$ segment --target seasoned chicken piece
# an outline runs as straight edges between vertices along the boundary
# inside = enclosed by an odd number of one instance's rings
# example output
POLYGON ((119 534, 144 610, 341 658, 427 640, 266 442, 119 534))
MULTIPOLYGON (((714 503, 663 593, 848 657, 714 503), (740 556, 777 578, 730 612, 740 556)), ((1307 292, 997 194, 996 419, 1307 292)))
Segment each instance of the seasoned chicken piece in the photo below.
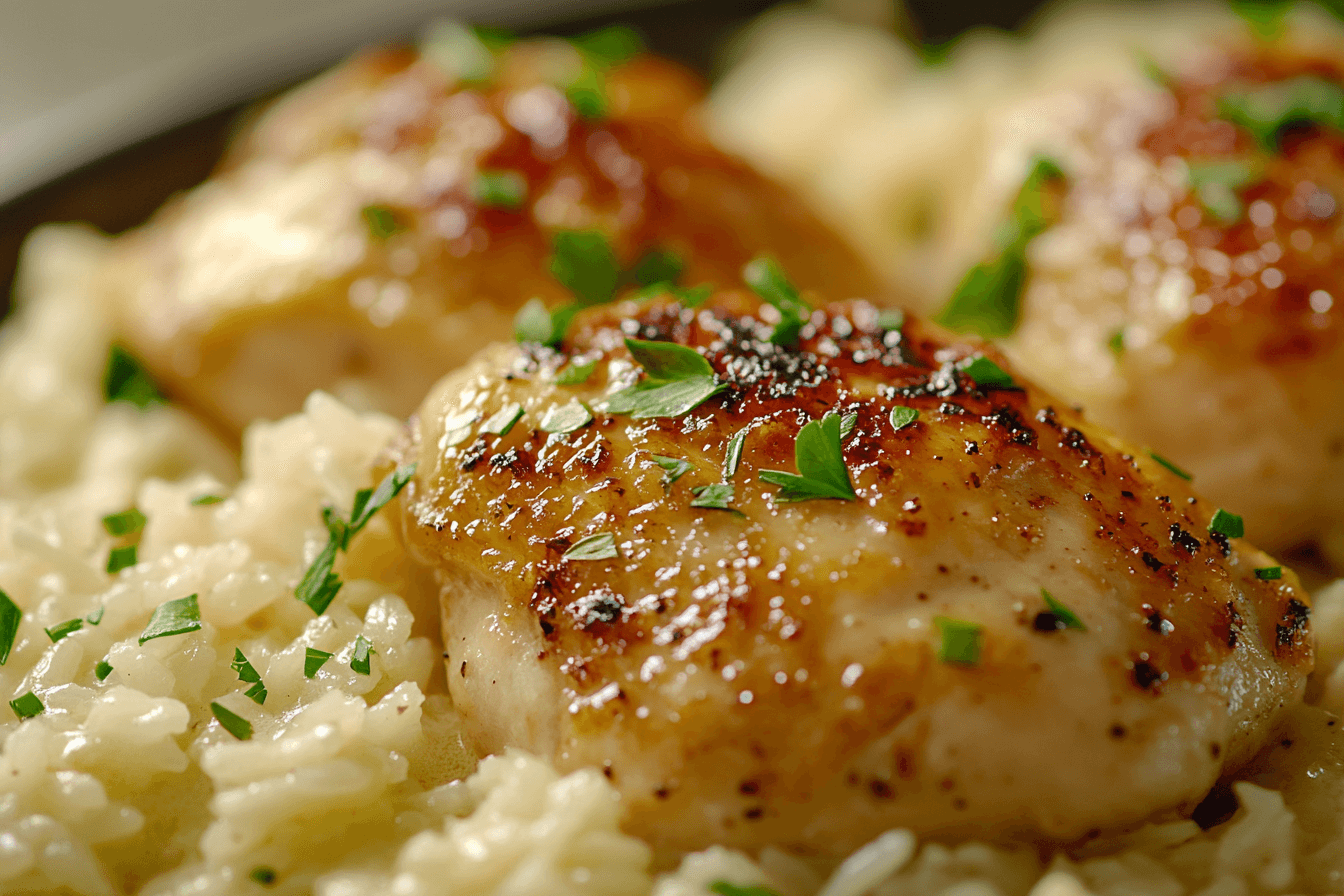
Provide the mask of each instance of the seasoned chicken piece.
POLYGON ((1136 58, 1130 76, 1037 92, 1005 109, 987 144, 994 147, 960 207, 962 254, 941 297, 923 310, 937 314, 972 268, 1026 247, 1021 297, 1008 282, 977 283, 979 310, 946 318, 950 325, 1004 338, 1003 348, 1029 375, 1133 441, 1164 453, 1194 474, 1197 489, 1245 516, 1250 536, 1271 549, 1283 549, 1319 536, 1337 517, 1344 494, 1344 217, 1344 30, 1323 26, 1276 42, 1191 42, 1161 82, 1143 74, 1136 58), (1003 230, 1035 159, 1048 157, 1062 169, 1064 189, 1057 220, 1028 242, 1012 247, 1003 230))
POLYGON ((1293 574, 1236 536, 1237 520, 1195 496, 1182 478, 1020 379, 993 350, 855 300, 812 311, 796 345, 782 348, 796 305, 784 290, 780 311, 727 291, 697 310, 657 301, 584 312, 561 351, 497 344, 434 388, 393 455, 419 468, 401 499, 405 539, 439 581, 450 692, 484 750, 523 746, 566 768, 600 766, 623 794, 629 829, 666 849, 776 846, 840 856, 887 828, 904 826, 924 835, 1070 838, 1195 805, 1217 779, 1256 749, 1281 708, 1299 699, 1312 660, 1307 601, 1293 574))
POLYGON ((531 41, 493 52, 466 31, 451 32, 422 51, 384 51, 363 56, 283 98, 243 135, 215 178, 173 203, 146 227, 122 240, 107 280, 128 341, 168 389, 235 431, 252 419, 294 412, 314 388, 332 390, 352 404, 407 415, 436 379, 491 341, 511 337, 514 313, 534 295, 555 303, 570 296, 548 269, 554 236, 561 231, 598 231, 610 240, 625 278, 654 275, 636 264, 654 249, 687 258, 684 283, 733 275, 756 251, 769 250, 797 259, 797 277, 806 284, 835 279, 847 295, 870 294, 874 287, 861 262, 785 190, 712 148, 701 132, 695 110, 703 89, 692 75, 672 63, 642 55, 617 64, 598 42, 531 41))

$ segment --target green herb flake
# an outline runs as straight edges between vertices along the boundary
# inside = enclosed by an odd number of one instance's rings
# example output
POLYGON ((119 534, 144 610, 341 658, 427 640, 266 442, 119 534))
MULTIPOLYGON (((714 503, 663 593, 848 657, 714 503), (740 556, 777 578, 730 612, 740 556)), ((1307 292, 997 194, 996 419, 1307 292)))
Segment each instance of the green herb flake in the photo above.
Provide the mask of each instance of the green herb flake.
POLYGON ((478 172, 474 185, 473 198, 480 207, 500 209, 507 211, 516 211, 522 208, 526 201, 528 193, 528 183, 521 173, 514 171, 483 171, 478 172))
POLYGON ((567 560, 582 560, 586 561, 611 559, 619 557, 619 553, 615 544, 614 536, 610 533, 597 533, 586 537, 573 544, 562 556, 567 560))
POLYGON ((276 871, 272 868, 265 866, 257 866, 250 871, 248 875, 252 881, 262 886, 269 887, 273 885, 277 880, 278 876, 276 871))
POLYGON ((523 305, 514 318, 514 332, 516 340, 520 343, 536 343, 544 345, 550 345, 560 341, 556 336, 552 315, 540 298, 533 298, 523 305))
POLYGON ((736 473, 739 467, 746 437, 748 430, 744 428, 728 439, 723 469, 723 475, 725 480, 731 479, 736 473))
POLYGON ((934 621, 940 633, 940 643, 936 657, 944 663, 967 666, 977 666, 980 660, 983 638, 983 627, 977 624, 942 616, 935 616, 934 621))
POLYGON ((602 409, 611 414, 627 414, 637 419, 681 416, 727 388, 718 381, 710 362, 692 348, 669 342, 644 341, 626 338, 625 343, 632 356, 644 369, 646 376, 642 381, 607 398, 602 409))
POLYGON ((709 890, 718 896, 779 896, 776 892, 768 887, 757 885, 737 885, 725 880, 716 880, 709 885, 709 890))
POLYGON ((237 675, 240 682, 253 683, 261 681, 261 677, 253 665, 246 658, 240 648, 235 648, 234 656, 230 666, 237 675))
POLYGON ((99 681, 103 681, 113 672, 113 667, 105 659, 96 664, 95 669, 95 676, 99 681))
POLYGON ((763 481, 780 487, 774 498, 778 502, 793 502, 817 499, 855 500, 856 496, 843 457, 840 432, 841 418, 829 412, 821 421, 812 420, 802 426, 795 442, 795 462, 798 470, 797 474, 780 471, 762 471, 757 475, 763 481))
POLYGON ((627 62, 643 50, 644 43, 639 33, 628 27, 619 25, 613 25, 571 38, 570 42, 584 54, 593 64, 605 67, 612 67, 627 62))
POLYGON ((369 675, 371 671, 371 654, 375 652, 372 643, 361 634, 356 637, 349 667, 358 674, 369 675))
POLYGON ((189 502, 191 506, 207 506, 220 503, 225 499, 221 496, 212 494, 205 494, 192 498, 189 502))
POLYGON ((14 645, 22 615, 22 611, 4 591, 0 589, 0 666, 4 665, 7 661, 14 645))
POLYGON ((138 639, 141 645, 151 640, 163 637, 185 634, 199 630, 202 626, 197 595, 193 594, 186 597, 165 602, 155 609, 146 627, 138 639))
POLYGON ((12 710, 20 720, 26 720, 42 713, 46 707, 34 692, 30 691, 25 694, 9 702, 12 710))
POLYGON ((1208 526, 1208 532, 1219 534, 1229 538, 1243 538, 1245 533, 1243 517, 1218 508, 1214 514, 1208 526))
POLYGON ((1152 459, 1172 473, 1184 480, 1191 481, 1194 476, 1181 468, 1171 461, 1155 452, 1150 451, 1149 455, 1152 459))
POLYGON ((1284 133, 1294 128, 1317 127, 1344 130, 1344 86, 1317 75, 1303 75, 1292 79, 1228 90, 1217 101, 1218 115, 1241 127, 1252 135, 1261 148, 1271 152, 1276 151, 1284 133))
POLYGON ((635 283, 645 287, 663 284, 676 284, 684 271, 685 263, 679 255, 669 250, 656 248, 649 251, 642 256, 631 271, 631 275, 635 283))
POLYGON ((709 299, 713 292, 713 287, 709 284, 703 284, 693 287, 671 287, 671 293, 683 307, 690 309, 699 308, 709 299))
POLYGON ((1251 32, 1260 40, 1273 40, 1282 34, 1287 14, 1292 4, 1283 0, 1231 0, 1230 5, 1232 9, 1246 24, 1251 32))
POLYGON ((695 469, 694 465, 683 459, 656 455, 652 455, 652 459, 664 470, 664 486, 670 486, 686 473, 695 469))
POLYGON ((110 550, 106 568, 107 574, 115 574, 124 569, 135 566, 138 562, 137 549, 134 545, 115 547, 110 550))
POLYGON ((1278 580, 1282 578, 1282 566, 1267 567, 1257 568, 1253 571, 1257 579, 1264 581, 1278 580))
POLYGON ((397 496, 415 475, 417 466, 415 462, 399 466, 385 476, 365 501, 360 501, 357 495, 344 542, 348 544, 348 539, 363 529, 376 513, 397 496))
POLYGON ((295 590, 296 598, 307 605, 318 615, 324 613, 341 589, 342 583, 338 575, 333 572, 334 561, 340 545, 338 538, 331 538, 306 571, 295 590))
POLYGON ((1109 338, 1106 343, 1108 348, 1114 357, 1119 358, 1123 355, 1125 347, 1125 342, 1124 327, 1117 329, 1109 338))
POLYGON ((55 643, 83 628, 85 620, 79 617, 63 622, 51 628, 44 629, 50 640, 55 643))
POLYGON ((1206 211, 1222 224, 1229 225, 1239 221, 1245 211, 1238 192, 1254 183, 1261 175, 1261 166, 1249 160, 1224 160, 1220 161, 1192 161, 1188 163, 1188 175, 1191 188, 1206 211))
POLYGON ((886 309, 879 313, 876 323, 878 328, 884 331, 897 331, 903 329, 905 322, 905 314, 902 310, 896 309, 886 309))
POLYGON ((957 365, 958 369, 971 378, 979 388, 1015 388, 1016 384, 1012 377, 994 361, 982 355, 977 354, 957 365))
POLYGON ((253 728, 250 722, 229 710, 217 702, 211 702, 210 707, 213 715, 223 728, 236 739, 242 741, 250 740, 253 735, 253 728))
POLYGON ((842 416, 841 420, 840 433, 841 442, 843 443, 849 440, 856 428, 858 419, 858 413, 849 413, 842 416))
POLYGON ((1086 626, 1076 614, 1051 595, 1046 589, 1042 588, 1041 595, 1050 612, 1065 629, 1075 629, 1081 631, 1086 631, 1086 626))
POLYGON ((596 367, 597 360, 584 362, 572 361, 556 376, 556 384, 564 386, 574 386, 583 384, 590 378, 596 367))
POLYGON ((494 26, 474 25, 469 28, 476 39, 484 46, 494 53, 501 52, 519 41, 519 37, 515 33, 507 29, 494 26))
POLYGON ((700 508, 726 510, 732 510, 728 503, 734 499, 734 487, 732 483, 725 482, 698 486, 692 489, 693 499, 689 506, 700 508))
POLYGON ((524 410, 521 404, 515 402, 506 405, 485 421, 481 428, 483 432, 495 434, 501 436, 507 435, 524 414, 524 410))
POLYGON ((539 426, 543 431, 554 434, 567 434, 578 430, 589 424, 593 419, 591 412, 579 401, 572 399, 567 404, 551 406, 542 417, 539 426))
POLYGON ((137 509, 132 508, 126 511, 102 517, 102 524, 108 534, 114 537, 121 537, 133 534, 140 531, 148 521, 143 513, 137 509))
POLYGON ((485 35, 493 35, 497 29, 469 28, 453 21, 440 21, 430 26, 419 45, 421 56, 435 65, 451 77, 475 84, 487 82, 494 73, 496 65, 495 54, 508 44, 485 35))
POLYGON ((378 240, 386 240, 403 229, 395 213, 391 208, 381 205, 367 205, 361 210, 361 214, 372 237, 378 240))
POLYGON ((126 401, 142 409, 153 403, 164 401, 163 395, 137 359, 119 345, 112 344, 103 378, 103 392, 106 403, 126 401))
POLYGON ((607 113, 606 88, 604 75, 590 64, 585 64, 576 77, 565 88, 566 99, 581 119, 598 120, 604 118, 607 113))
POLYGON ((760 255, 748 262, 742 272, 742 278, 755 293, 779 311, 782 320, 776 325, 770 339, 772 343, 780 345, 791 345, 796 342, 803 325, 807 322, 811 309, 801 298, 800 294, 777 261, 769 255, 760 255))
POLYGON ((549 267, 551 274, 574 295, 578 303, 583 307, 603 304, 611 301, 620 282, 620 269, 615 253, 606 237, 598 231, 564 231, 555 235, 549 267))
POLYGON ((1000 238, 1003 245, 1023 244, 1038 235, 1055 223, 1060 217, 1062 193, 1065 183, 1065 175, 1060 165, 1051 159, 1042 157, 1035 160, 1010 209, 1009 230, 1000 238))
POLYGON ((901 406, 897 406, 892 408, 889 416, 889 420, 893 428, 897 431, 904 429, 914 423, 919 418, 919 412, 912 408, 901 406))
POLYGON ((100 624, 104 615, 106 609, 106 605, 100 605, 94 612, 85 617, 86 621, 91 625, 96 626, 100 624))
POLYGON ((243 693, 244 695, 259 705, 264 705, 268 693, 262 681, 257 681, 243 693))
POLYGON ((333 655, 332 653, 309 647, 305 650, 304 671, 304 676, 310 679, 314 678, 318 671, 333 655))

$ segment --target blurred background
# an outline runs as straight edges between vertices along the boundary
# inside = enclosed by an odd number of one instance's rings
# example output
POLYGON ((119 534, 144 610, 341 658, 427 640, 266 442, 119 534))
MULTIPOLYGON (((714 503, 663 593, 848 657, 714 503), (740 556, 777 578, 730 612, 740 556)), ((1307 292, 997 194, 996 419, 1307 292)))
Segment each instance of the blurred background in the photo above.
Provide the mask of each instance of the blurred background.
MULTIPOLYGON (((113 234, 141 223, 170 195, 207 177, 243 108, 327 67, 364 44, 412 38, 428 20, 445 15, 523 32, 578 33, 616 22, 634 26, 652 48, 713 78, 726 48, 747 23, 776 4, 760 0, 693 0, 669 3, 604 0, 280 0, 50 0, 42 3, 0 2, 0 311, 7 302, 18 250, 27 232, 46 221, 82 220, 113 234)), ((900 7, 888 0, 829 0, 820 6, 839 17, 887 27, 916 47, 938 48, 976 27, 1018 29, 1037 9, 1041 0, 912 0, 900 7)))

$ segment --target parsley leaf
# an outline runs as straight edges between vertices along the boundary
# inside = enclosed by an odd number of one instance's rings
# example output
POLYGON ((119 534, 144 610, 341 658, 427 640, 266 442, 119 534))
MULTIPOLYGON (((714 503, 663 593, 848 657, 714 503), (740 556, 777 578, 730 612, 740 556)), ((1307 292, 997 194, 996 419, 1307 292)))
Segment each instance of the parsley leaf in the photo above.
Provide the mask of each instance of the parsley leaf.
POLYGON ((1208 526, 1208 532, 1220 534, 1229 538, 1243 538, 1245 533, 1243 517, 1229 512, 1219 508, 1214 514, 1208 526))
POLYGON ((894 331, 903 329, 905 321, 905 315, 903 311, 899 309, 885 309, 879 313, 876 323, 879 329, 886 331, 894 331))
POLYGON ((267 866, 259 866, 252 869, 248 875, 250 879, 261 886, 270 887, 276 882, 278 875, 274 869, 267 866))
POLYGON ((381 205, 367 205, 361 210, 361 214, 372 237, 378 240, 385 240, 403 229, 394 212, 391 208, 381 205))
POLYGON ((983 639, 983 630, 980 625, 943 616, 934 616, 934 621, 939 631, 941 640, 937 655, 940 661, 954 665, 975 666, 979 663, 983 639))
POLYGON ((516 423, 522 418, 524 411, 521 404, 514 402, 506 405, 485 421, 482 426, 483 432, 504 436, 508 434, 516 423))
POLYGON ((212 494, 205 494, 192 498, 189 502, 191 506, 206 506, 220 503, 225 499, 221 496, 212 494))
POLYGON ((620 281, 620 269, 614 251, 604 235, 596 231, 563 231, 554 236, 553 251, 549 266, 551 274, 572 293, 583 308, 612 301, 620 281))
POLYGON ((333 655, 332 653, 309 647, 305 650, 304 672, 304 676, 310 679, 314 677, 320 669, 333 655))
POLYGON ((590 378, 596 367, 597 360, 583 362, 571 361, 556 377, 555 382, 559 385, 570 386, 583 384, 590 378))
POLYGON ((912 408, 901 406, 892 407, 889 418, 890 423, 897 432, 913 424, 919 418, 919 412, 912 408))
POLYGON ((98 662, 95 668, 95 676, 99 681, 103 681, 113 672, 113 667, 105 660, 98 662))
POLYGON ((556 320, 540 298, 533 298, 523 305, 514 318, 514 332, 516 340, 521 343, 536 343, 544 345, 557 345, 563 338, 563 329, 557 329, 556 320))
POLYGON ((1046 589, 1042 588, 1041 595, 1048 608, 1050 613, 1054 616, 1058 623, 1057 627, 1086 631, 1086 627, 1079 617, 1050 594, 1046 589))
POLYGON ((528 184, 524 177, 517 171, 489 171, 481 170, 477 175, 473 191, 473 198, 481 207, 515 211, 523 207, 528 194, 528 184))
POLYGON ((735 474, 739 466, 748 429, 744 428, 732 436, 727 443, 725 459, 723 467, 723 475, 725 480, 731 479, 735 474))
POLYGON ((0 666, 4 665, 7 661, 14 645, 22 615, 22 611, 4 591, 0 589, 0 666))
POLYGON ((733 510, 728 503, 734 499, 734 487, 732 483, 724 482, 693 487, 692 492, 695 496, 689 505, 693 507, 710 509, 733 510))
POLYGON ((1258 580, 1267 581, 1278 580, 1282 578, 1282 566, 1273 566, 1271 567, 1255 568, 1254 573, 1258 580))
POLYGON ((107 574, 115 574, 126 568, 135 566, 138 562, 137 547, 133 545, 119 547, 115 547, 110 550, 106 568, 107 574))
POLYGON ((1011 376, 996 363, 983 355, 977 354, 959 363, 956 367, 970 377, 979 388, 1013 388, 1017 386, 1011 376))
POLYGON ((1192 475, 1175 464, 1171 461, 1155 452, 1150 451, 1149 454, 1152 459, 1165 468, 1182 479, 1189 481, 1193 479, 1192 475))
POLYGON ((102 517, 102 524, 107 533, 114 537, 120 537, 130 535, 140 531, 146 523, 147 519, 142 512, 134 508, 122 512, 102 517))
POLYGON ((1261 167, 1249 160, 1223 160, 1219 161, 1192 161, 1187 164, 1190 186, 1202 205, 1215 219, 1224 224, 1232 224, 1241 218, 1244 210, 1238 191, 1250 185, 1260 177, 1261 167))
POLYGON ((257 681, 243 693, 244 695, 252 700, 259 705, 264 705, 268 693, 262 681, 257 681))
POLYGON ((235 648, 235 654, 230 666, 236 672, 239 681, 250 683, 261 682, 261 677, 252 664, 246 658, 240 648, 235 648))
POLYGON ((77 617, 59 624, 51 628, 43 629, 54 644, 55 643, 79 630, 83 627, 85 620, 77 617))
POLYGON ((686 473, 695 469, 694 465, 683 459, 656 455, 652 455, 652 459, 664 470, 664 485, 669 486, 686 473))
POLYGON ((555 434, 565 434, 573 432, 588 425, 593 419, 592 415, 586 406, 572 398, 567 404, 551 406, 542 417, 539 426, 543 431, 555 434))
POLYGON ((643 50, 643 41, 639 33, 626 26, 613 25, 571 38, 570 42, 584 54, 593 64, 605 67, 611 67, 627 62, 643 50))
POLYGON ((586 537, 573 544, 562 556, 567 560, 600 560, 616 558, 620 556, 614 540, 614 536, 610 533, 598 533, 586 537))
POLYGON ((768 255, 760 255, 748 262, 742 272, 743 279, 755 293, 779 311, 781 319, 770 336, 771 343, 788 346, 796 343, 802 326, 807 322, 811 309, 801 298, 799 293, 776 260, 768 255))
POLYGON ((744 886, 734 884, 725 880, 716 880, 709 885, 709 890, 718 896, 779 896, 775 891, 765 886, 753 885, 744 886))
POLYGON ((143 409, 153 403, 165 401, 163 395, 138 360, 121 346, 113 344, 110 348, 103 379, 104 400, 108 403, 126 401, 143 409))
POLYGON ((1124 335, 1124 327, 1118 329, 1111 335, 1107 341, 1107 347, 1117 359, 1122 356, 1125 348, 1124 335))
POLYGON ((41 700, 31 690, 25 694, 9 702, 12 710, 20 720, 25 720, 33 717, 43 712, 45 707, 41 700))
POLYGON ((211 702, 210 706, 212 713, 224 729, 235 738, 241 741, 246 741, 251 739, 253 735, 253 728, 250 722, 229 710, 217 702, 211 702))
POLYGON ((199 630, 202 626, 198 603, 198 596, 193 594, 186 597, 165 602, 155 609, 146 627, 139 638, 139 644, 144 645, 147 641, 163 637, 184 634, 199 630))
POLYGON ((467 28, 456 22, 442 21, 432 24, 421 40, 419 48, 422 57, 434 64, 451 77, 470 83, 484 83, 492 77, 496 66, 495 53, 507 46, 506 42, 496 36, 496 30, 477 27, 467 28))
POLYGON ((332 537, 319 553, 301 579, 295 591, 296 598, 308 605, 316 614, 321 615, 330 605, 343 585, 337 574, 332 571, 340 542, 338 538, 332 537))
POLYGON ((842 416, 841 421, 840 433, 841 443, 846 442, 852 435, 857 425, 858 417, 858 413, 849 413, 842 416))
POLYGON ((565 95, 567 100, 581 118, 591 120, 601 119, 606 115, 607 109, 605 77, 596 68, 589 64, 585 64, 577 75, 565 88, 565 95))
POLYGON ((96 626, 100 624, 104 615, 106 609, 106 605, 100 605, 94 612, 85 617, 86 621, 88 621, 90 625, 96 626))
POLYGON ((661 248, 655 248, 645 253, 630 272, 635 283, 646 287, 664 284, 675 285, 684 271, 685 263, 681 257, 675 253, 661 248))
POLYGON ((1283 134, 1291 129, 1303 127, 1319 127, 1344 131, 1344 86, 1317 75, 1304 75, 1273 83, 1229 90, 1217 100, 1219 116, 1247 130, 1262 148, 1272 152, 1277 150, 1283 134))
POLYGON ((371 671, 371 654, 375 652, 372 643, 361 634, 356 637, 349 667, 358 674, 369 675, 371 671))
POLYGON ((361 531, 378 511, 398 495, 414 476, 417 466, 415 462, 397 467, 382 480, 365 501, 361 502, 357 494, 351 521, 348 526, 348 531, 342 547, 348 544, 349 538, 361 531))
POLYGON ((709 361, 692 348, 669 342, 642 341, 626 338, 625 343, 632 356, 644 368, 646 379, 607 398, 602 409, 611 414, 628 414, 636 419, 681 416, 727 388, 720 384, 709 361))
POLYGON ((801 428, 795 442, 795 460, 799 474, 777 471, 761 471, 758 475, 761 480, 781 487, 774 497, 777 502, 791 502, 824 498, 852 500, 856 498, 843 457, 840 435, 841 421, 839 416, 829 412, 821 421, 811 420, 801 428))

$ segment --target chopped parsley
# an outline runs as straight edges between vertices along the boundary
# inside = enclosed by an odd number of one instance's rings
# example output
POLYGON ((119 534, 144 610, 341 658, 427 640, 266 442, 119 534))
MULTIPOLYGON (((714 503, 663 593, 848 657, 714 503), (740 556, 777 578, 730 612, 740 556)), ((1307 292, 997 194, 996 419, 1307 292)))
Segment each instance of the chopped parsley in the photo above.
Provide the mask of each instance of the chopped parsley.
POLYGON ((495 54, 514 40, 511 36, 506 40, 498 36, 508 32, 478 27, 467 28, 456 22, 441 21, 432 25, 420 42, 420 54, 451 76, 468 83, 485 83, 492 77, 496 65, 495 54))
POLYGON ((249 878, 256 883, 262 886, 268 887, 273 885, 276 881, 278 876, 274 869, 267 866, 259 866, 252 869, 249 873, 249 878))
POLYGON ((121 547, 115 547, 110 550, 105 572, 115 574, 126 568, 135 566, 138 561, 137 548, 134 544, 121 547))
POLYGON ((1218 508, 1214 514, 1208 526, 1208 532, 1219 534, 1229 538, 1243 538, 1245 533, 1243 517, 1218 508))
POLYGON ((521 343, 538 343, 544 345, 555 345, 562 341, 563 333, 572 317, 572 311, 562 318, 561 312, 551 313, 540 298, 533 298, 523 305, 514 318, 514 332, 516 340, 521 343), (564 326, 556 327, 562 321, 564 326))
POLYGON ((310 679, 314 677, 320 669, 333 655, 332 653, 309 647, 305 650, 304 671, 304 676, 310 679))
POLYGON ((798 470, 797 474, 780 471, 764 470, 757 475, 763 481, 780 487, 775 496, 776 502, 793 502, 817 499, 855 500, 856 496, 843 457, 840 432, 842 419, 834 413, 828 413, 820 421, 812 420, 802 426, 795 441, 795 462, 798 470))
POLYGON ((572 38, 571 42, 579 52, 583 63, 580 73, 565 88, 566 96, 577 113, 585 119, 596 119, 607 115, 605 76, 607 70, 628 60, 640 51, 642 43, 637 33, 623 26, 612 26, 588 34, 572 38))
POLYGON ((517 42, 519 38, 515 33, 507 29, 493 26, 474 25, 469 28, 472 34, 479 42, 493 53, 501 52, 517 42))
POLYGON ((955 665, 974 666, 979 663, 983 639, 983 627, 977 624, 942 616, 934 616, 934 621, 939 631, 940 641, 937 656, 940 661, 955 665))
POLYGON ((668 289, 673 296, 682 306, 692 309, 702 306, 713 293, 713 287, 707 283, 692 287, 686 287, 672 286, 668 289))
POLYGON ((584 362, 572 361, 555 377, 557 385, 569 386, 580 385, 588 381, 596 367, 597 360, 584 362))
POLYGON ((575 431, 589 424, 593 419, 592 415, 588 408, 576 399, 571 399, 567 404, 549 407, 538 425, 544 431, 554 434, 567 434, 575 431))
POLYGON ((528 185, 521 173, 514 171, 483 171, 477 173, 473 191, 473 197, 477 204, 483 207, 512 211, 522 208, 528 195, 528 185))
POLYGON ((1221 117, 1241 127, 1252 135, 1261 148, 1271 152, 1277 150, 1282 136, 1290 130, 1308 127, 1318 127, 1344 131, 1344 86, 1317 75, 1303 75, 1283 81, 1228 90, 1217 100, 1217 110, 1221 117))
POLYGON ((210 707, 213 715, 224 729, 236 739, 242 741, 250 740, 253 735, 253 728, 250 722, 229 710, 217 702, 211 702, 210 707))
POLYGON ((1149 456, 1155 461, 1168 470, 1182 479, 1189 481, 1193 479, 1192 475, 1161 455, 1150 451, 1149 456))
POLYGON ((253 683, 261 681, 261 677, 252 664, 246 658, 240 648, 235 648, 235 653, 230 665, 237 675, 240 682, 253 683))
POLYGON ((1076 614, 1051 595, 1046 589, 1042 588, 1041 593, 1043 599, 1049 609, 1050 614, 1057 620, 1058 624, 1064 628, 1086 631, 1086 626, 1076 614))
POLYGON ((610 533, 598 533, 586 537, 573 544, 562 556, 567 560, 599 560, 610 559, 619 557, 619 553, 615 544, 614 536, 610 533))
POLYGON ((113 667, 105 659, 96 664, 95 669, 95 676, 99 681, 103 681, 113 672, 113 667))
POLYGON ((295 594, 297 599, 310 606, 316 614, 321 614, 328 608, 339 592, 343 584, 338 575, 333 571, 334 561, 341 542, 333 534, 305 573, 296 587, 295 594))
POLYGON ((1264 581, 1280 580, 1282 577, 1282 566, 1273 566, 1271 567, 1254 568, 1254 573, 1257 579, 1264 581))
POLYGON ((134 508, 125 511, 102 517, 102 524, 108 534, 114 537, 121 537, 134 534, 140 531, 146 523, 147 519, 142 512, 134 508))
POLYGON ((776 260, 768 255, 761 255, 751 260, 742 271, 743 279, 755 293, 779 311, 781 318, 769 338, 772 343, 786 346, 796 343, 802 326, 807 322, 811 309, 801 298, 799 293, 776 260))
POLYGON ((577 302, 583 307, 603 304, 611 301, 620 282, 620 269, 615 253, 606 237, 598 231, 563 231, 555 235, 549 267, 551 274, 574 295, 577 302))
POLYGON ((163 637, 185 634, 199 630, 202 626, 197 595, 193 594, 186 597, 165 602, 155 609, 146 627, 138 639, 141 645, 151 640, 163 637))
POLYGON ((897 406, 892 408, 889 416, 889 420, 893 428, 897 431, 904 429, 914 423, 919 418, 919 412, 915 409, 903 406, 897 406))
POLYGON ((956 367, 974 381, 977 387, 984 388, 1015 388, 1016 384, 1012 377, 995 362, 983 355, 977 354, 959 363, 956 367))
POLYGON ((699 486, 692 488, 693 499, 689 505, 693 507, 711 509, 732 510, 729 504, 734 498, 734 487, 732 483, 725 482, 699 486))
POLYGON ((945 308, 936 318, 938 322, 958 332, 975 332, 987 338, 1001 338, 1009 335, 1016 329, 1021 313, 1021 296, 1027 273, 1026 253, 1029 242, 1054 223, 1060 215, 1064 175, 1059 165, 1048 158, 1037 158, 1010 207, 1009 218, 997 236, 997 252, 993 257, 972 267, 959 285, 945 308))
POLYGON ((22 615, 22 611, 4 591, 0 589, 0 666, 4 665, 7 661, 14 645, 22 615))
POLYGON ((686 473, 695 469, 694 465, 683 459, 656 455, 652 455, 652 459, 664 470, 664 485, 669 486, 686 473))
POLYGON ((193 498, 189 501, 191 506, 206 506, 220 503, 225 499, 221 496, 212 494, 204 494, 193 498))
POLYGON ((739 466, 748 429, 744 428, 728 439, 723 470, 723 475, 725 480, 731 479, 736 473, 739 466))
POLYGON ((257 681, 243 693, 244 695, 259 705, 264 705, 268 693, 263 682, 257 681))
POLYGON ((626 338, 625 344, 633 357, 643 368, 646 375, 640 382, 607 398, 602 409, 613 414, 627 414, 637 419, 681 416, 727 388, 718 381, 713 367, 707 359, 694 349, 671 342, 644 341, 626 338))
POLYGON ((100 605, 94 612, 85 617, 89 624, 95 626, 99 625, 104 615, 106 609, 106 605, 100 605))
POLYGON ((507 435, 524 414, 524 410, 521 404, 514 402, 503 407, 483 423, 482 431, 502 436, 507 435))
POLYGON ((83 627, 85 620, 78 617, 73 619, 63 622, 51 628, 45 628, 44 630, 52 642, 55 643, 72 634, 79 630, 83 627))
POLYGON ((371 671, 371 654, 375 652, 372 643, 361 634, 356 637, 350 661, 350 668, 358 674, 369 675, 371 671))
POLYGON ((1108 339, 1106 344, 1111 353, 1118 359, 1123 355, 1125 347, 1124 327, 1115 330, 1108 339))
POLYGON ((880 312, 876 321, 878 328, 884 331, 892 331, 901 330, 905 323, 905 313, 899 309, 887 309, 880 312))
POLYGON ((1242 217, 1244 208, 1238 192, 1251 184, 1260 177, 1261 167, 1249 160, 1221 160, 1221 161, 1188 162, 1189 181, 1191 188, 1205 210, 1224 225, 1234 223, 1242 217))
POLYGON ((779 896, 776 892, 768 887, 757 885, 737 885, 725 880, 716 880, 709 885, 709 890, 718 896, 779 896))
POLYGON ((858 417, 858 413, 850 413, 842 416, 841 420, 840 435, 842 443, 849 440, 857 425, 858 417))
POLYGON ((165 400, 160 391, 136 358, 119 345, 113 344, 110 348, 103 379, 104 400, 108 403, 125 401, 144 409, 147 405, 165 400))
POLYGON ((565 87, 565 95, 567 100, 581 118, 591 120, 602 119, 607 113, 607 103, 605 89, 605 77, 593 65, 584 65, 577 76, 565 87))
POLYGON ((647 287, 663 284, 673 285, 677 283, 685 268, 685 261, 674 252, 656 247, 642 256, 631 271, 631 275, 636 284, 647 287))
POLYGON ((604 67, 611 67, 627 62, 643 50, 644 43, 639 33, 628 27, 619 25, 613 25, 571 38, 570 42, 595 64, 604 67))
POLYGON ((45 707, 41 700, 31 690, 25 694, 9 702, 12 710, 20 720, 26 720, 42 713, 45 707))
POLYGON ((395 213, 391 208, 381 205, 367 205, 360 211, 371 236, 378 240, 386 240, 403 229, 395 213))

